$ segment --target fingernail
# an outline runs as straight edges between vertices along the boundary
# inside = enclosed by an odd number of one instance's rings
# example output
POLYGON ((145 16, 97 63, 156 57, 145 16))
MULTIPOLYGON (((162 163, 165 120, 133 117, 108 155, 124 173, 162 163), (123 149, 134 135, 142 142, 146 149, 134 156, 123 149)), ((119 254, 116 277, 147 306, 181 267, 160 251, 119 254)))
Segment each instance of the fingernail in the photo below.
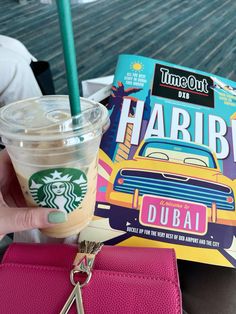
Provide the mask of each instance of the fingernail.
POLYGON ((65 213, 61 211, 53 211, 48 214, 48 222, 51 223, 62 223, 66 221, 67 221, 67 217, 66 213, 65 213))

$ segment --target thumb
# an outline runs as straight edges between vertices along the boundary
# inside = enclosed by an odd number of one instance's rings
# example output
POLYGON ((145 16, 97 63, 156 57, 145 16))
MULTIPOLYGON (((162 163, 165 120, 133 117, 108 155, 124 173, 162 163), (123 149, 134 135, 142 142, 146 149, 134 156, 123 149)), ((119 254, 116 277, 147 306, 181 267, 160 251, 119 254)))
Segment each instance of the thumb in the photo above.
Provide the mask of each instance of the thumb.
POLYGON ((0 220, 0 233, 3 234, 20 231, 37 228, 44 228, 52 226, 56 224, 61 223, 67 221, 67 215, 65 212, 53 209, 43 208, 38 208, 32 207, 34 208, 9 208, 8 214, 0 220))

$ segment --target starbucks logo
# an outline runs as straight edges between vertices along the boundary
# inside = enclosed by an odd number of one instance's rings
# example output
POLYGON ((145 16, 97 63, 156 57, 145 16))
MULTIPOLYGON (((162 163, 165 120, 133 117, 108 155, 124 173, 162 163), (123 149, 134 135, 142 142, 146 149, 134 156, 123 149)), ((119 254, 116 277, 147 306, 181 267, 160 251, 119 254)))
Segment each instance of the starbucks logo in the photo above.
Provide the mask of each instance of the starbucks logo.
POLYGON ((72 168, 55 168, 41 171, 33 174, 30 178, 28 183, 30 192, 33 198, 38 205, 43 207, 56 208, 66 211, 67 213, 71 212, 80 205, 85 196, 87 189, 87 178, 85 174, 80 170, 72 168))

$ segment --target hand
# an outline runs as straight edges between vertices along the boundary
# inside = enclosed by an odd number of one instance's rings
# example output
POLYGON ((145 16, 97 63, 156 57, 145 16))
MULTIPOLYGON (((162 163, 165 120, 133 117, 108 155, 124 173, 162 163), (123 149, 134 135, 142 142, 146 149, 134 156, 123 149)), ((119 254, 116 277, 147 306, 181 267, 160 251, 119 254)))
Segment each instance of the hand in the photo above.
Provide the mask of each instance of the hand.
POLYGON ((65 213, 54 209, 35 207, 31 208, 27 207, 16 176, 15 172, 8 154, 6 150, 2 150, 0 153, 0 240, 5 234, 14 232, 19 231, 36 228, 43 228, 52 226, 58 223, 65 222, 67 218, 65 213))

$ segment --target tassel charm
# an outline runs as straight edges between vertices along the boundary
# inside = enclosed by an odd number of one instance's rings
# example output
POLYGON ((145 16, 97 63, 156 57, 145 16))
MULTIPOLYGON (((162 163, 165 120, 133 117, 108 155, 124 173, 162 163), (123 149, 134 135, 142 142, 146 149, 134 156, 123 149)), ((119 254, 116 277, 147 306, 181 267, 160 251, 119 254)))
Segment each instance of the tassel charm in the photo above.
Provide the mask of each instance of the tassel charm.
POLYGON ((83 300, 82 297, 81 288, 88 284, 92 276, 92 269, 94 262, 96 256, 101 249, 103 244, 99 242, 98 243, 90 241, 84 241, 79 244, 78 252, 73 263, 74 267, 70 273, 70 280, 74 288, 71 293, 68 299, 62 309, 60 314, 67 314, 75 301, 76 303, 77 314, 84 314, 83 300), (77 273, 86 273, 87 277, 83 283, 75 282, 74 275, 77 273))

